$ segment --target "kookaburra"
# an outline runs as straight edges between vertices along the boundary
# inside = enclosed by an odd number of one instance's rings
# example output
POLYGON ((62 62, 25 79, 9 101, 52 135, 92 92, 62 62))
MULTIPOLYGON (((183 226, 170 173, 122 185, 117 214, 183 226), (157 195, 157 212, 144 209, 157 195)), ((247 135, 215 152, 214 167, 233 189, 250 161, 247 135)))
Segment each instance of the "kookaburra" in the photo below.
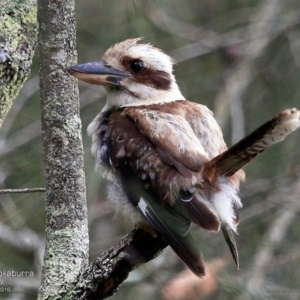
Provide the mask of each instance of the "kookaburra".
POLYGON ((139 44, 139 38, 126 40, 109 48, 100 61, 77 65, 69 68, 69 72, 77 78, 86 82, 105 86, 107 94, 107 101, 105 106, 88 127, 88 132, 92 139, 92 153, 95 155, 100 172, 110 181, 107 197, 116 203, 116 209, 127 216, 135 223, 150 225, 172 248, 188 267, 198 276, 204 276, 204 266, 201 256, 189 232, 192 222, 207 230, 216 232, 221 229, 235 261, 238 266, 238 255, 232 231, 236 232, 239 221, 239 210, 242 206, 238 193, 239 185, 245 176, 242 167, 267 147, 283 139, 300 125, 300 112, 295 109, 285 110, 228 150, 223 138, 221 130, 211 112, 206 106, 186 100, 180 91, 173 74, 173 60, 163 52, 149 44, 139 44))

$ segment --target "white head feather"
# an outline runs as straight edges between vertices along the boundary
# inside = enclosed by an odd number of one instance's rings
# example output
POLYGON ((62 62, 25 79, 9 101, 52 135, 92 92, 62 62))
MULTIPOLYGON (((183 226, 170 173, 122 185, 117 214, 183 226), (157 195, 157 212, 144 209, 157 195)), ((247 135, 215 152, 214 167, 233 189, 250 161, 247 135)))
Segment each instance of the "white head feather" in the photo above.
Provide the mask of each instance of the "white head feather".
POLYGON ((144 105, 159 103, 171 102, 185 99, 179 89, 173 74, 173 68, 174 60, 159 49, 149 44, 137 44, 142 38, 138 38, 134 39, 128 39, 113 46, 108 49, 103 56, 103 60, 112 67, 122 71, 128 71, 124 65, 124 61, 129 60, 142 60, 145 67, 152 70, 165 72, 169 75, 170 81, 170 86, 166 89, 157 89, 154 85, 148 84, 146 79, 144 83, 135 81, 134 78, 127 78, 122 80, 120 87, 107 87, 108 96, 107 100, 107 104, 103 110, 106 110, 113 106, 120 107, 144 105))

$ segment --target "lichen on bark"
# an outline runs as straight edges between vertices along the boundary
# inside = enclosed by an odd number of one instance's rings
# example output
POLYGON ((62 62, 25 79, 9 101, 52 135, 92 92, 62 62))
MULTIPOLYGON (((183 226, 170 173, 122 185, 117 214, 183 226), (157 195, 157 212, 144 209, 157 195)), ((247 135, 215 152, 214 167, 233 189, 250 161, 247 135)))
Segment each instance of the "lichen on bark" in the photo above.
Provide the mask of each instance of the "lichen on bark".
POLYGON ((21 88, 29 75, 33 56, 37 38, 37 15, 36 0, 16 0, 14 1, 10 1, 6 4, 0 7, 0 128, 21 88))
POLYGON ((41 284, 38 299, 70 299, 72 292, 78 280, 78 276, 86 267, 88 263, 88 247, 89 243, 88 234, 85 183, 82 140, 81 133, 81 122, 79 112, 79 94, 77 82, 67 71, 68 67, 77 63, 76 39, 75 0, 62 0, 54 1, 38 0, 40 75, 41 115, 44 156, 46 191, 45 195, 46 217, 46 235, 44 260, 41 284))

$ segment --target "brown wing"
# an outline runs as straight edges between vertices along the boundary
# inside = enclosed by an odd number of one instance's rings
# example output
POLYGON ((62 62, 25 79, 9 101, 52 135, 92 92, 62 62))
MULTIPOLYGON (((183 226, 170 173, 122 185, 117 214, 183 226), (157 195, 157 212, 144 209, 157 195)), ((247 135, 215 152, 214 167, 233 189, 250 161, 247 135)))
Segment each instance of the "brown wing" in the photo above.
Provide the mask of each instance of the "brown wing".
POLYGON ((154 145, 161 159, 164 163, 175 167, 184 177, 192 177, 192 171, 196 172, 200 172, 203 168, 204 163, 208 161, 209 159, 200 141, 197 137, 194 131, 188 122, 184 117, 184 110, 176 114, 172 113, 169 113, 168 109, 174 105, 161 105, 159 110, 157 107, 150 106, 142 108, 136 107, 130 107, 125 109, 126 115, 132 119, 140 132, 154 145))
MULTIPOLYGON (((188 232, 192 220, 207 229, 212 230, 218 230, 220 226, 220 222, 213 210, 208 207, 203 202, 198 203, 197 197, 191 197, 191 199, 180 199, 180 191, 189 189, 192 185, 192 179, 189 175, 185 177, 175 164, 166 163, 157 149, 154 141, 150 141, 147 134, 140 132, 138 122, 127 115, 127 110, 119 110, 112 113, 109 118, 108 135, 108 154, 110 162, 121 180, 125 192, 128 198, 142 213, 148 221, 167 241, 174 250, 189 267, 194 273, 201 277, 204 273, 204 269, 201 254, 197 251, 193 241, 188 232), (191 209, 192 205, 196 210, 191 209), (199 214, 197 219, 197 209, 199 214)), ((183 165, 193 176, 197 173, 183 165)))
MULTIPOLYGON (((197 184, 201 187, 203 162, 207 159, 203 154, 203 149, 200 143, 187 121, 183 122, 180 114, 173 113, 170 123, 170 114, 163 111, 161 107, 157 108, 150 106, 149 108, 139 109, 133 107, 124 109, 124 111, 113 118, 112 126, 122 123, 118 132, 117 125, 113 131, 113 140, 123 140, 117 144, 119 145, 115 152, 124 154, 123 159, 127 159, 128 163, 138 178, 142 178, 145 187, 151 187, 161 201, 174 206, 176 199, 181 200, 178 212, 183 213, 192 221, 207 230, 218 231, 220 227, 220 221, 211 203, 207 200, 205 195, 200 195, 198 190, 194 189, 187 201, 181 194, 190 194, 192 187, 197 184), (156 115, 152 118, 160 123, 158 124, 148 120, 149 115, 156 115), (164 138, 159 139, 160 131, 165 131, 170 134, 163 133, 164 138), (178 129, 181 125, 185 129, 178 129), (177 144, 181 144, 182 150, 177 144), (126 156, 127 152, 131 157, 126 156), (168 154, 169 159, 165 159, 168 154), (186 136, 188 132, 189 137, 186 136), (195 170, 197 166, 197 173, 195 170)), ((165 109, 169 109, 174 105, 165 105, 165 109)), ((204 190, 202 194, 207 194, 204 190)))

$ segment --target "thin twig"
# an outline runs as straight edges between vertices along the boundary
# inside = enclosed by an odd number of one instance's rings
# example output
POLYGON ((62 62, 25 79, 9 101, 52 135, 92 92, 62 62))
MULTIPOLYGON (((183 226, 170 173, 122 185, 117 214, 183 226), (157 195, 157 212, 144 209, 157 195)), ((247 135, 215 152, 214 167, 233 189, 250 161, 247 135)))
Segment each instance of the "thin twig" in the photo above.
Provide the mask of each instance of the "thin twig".
POLYGON ((259 6, 256 13, 253 18, 253 23, 249 26, 247 35, 250 39, 249 42, 244 44, 243 53, 237 67, 229 73, 226 82, 226 86, 230 103, 232 130, 232 143, 234 143, 242 138, 245 134, 245 116, 243 108, 243 101, 245 92, 252 81, 255 73, 254 62, 262 55, 263 51, 269 44, 273 37, 278 32, 274 32, 276 22, 278 22, 279 16, 282 11, 282 3, 278 0, 267 0, 259 6), (256 37, 258 33, 263 33, 262 37, 256 38, 256 37))
MULTIPOLYGON (((26 104, 28 99, 33 96, 33 95, 39 91, 39 79, 38 75, 37 75, 25 82, 20 92, 11 109, 9 114, 9 118, 7 118, 1 128, 1 138, 7 136, 16 121, 15 121, 18 116, 20 112, 26 104)), ((39 127, 40 129, 40 125, 39 123, 39 127)))
POLYGON ((22 228, 16 228, 14 229, 9 226, 5 224, 0 222, 0 241, 24 253, 34 253, 37 258, 38 258, 37 254, 44 245, 44 240, 37 234, 32 230, 26 227, 22 228))
MULTIPOLYGON (((274 221, 269 227, 264 239, 263 243, 259 249, 254 257, 251 270, 250 270, 247 282, 245 291, 254 295, 263 295, 266 291, 266 273, 269 269, 271 262, 274 257, 275 246, 282 242, 286 235, 286 233, 295 218, 296 218, 300 208, 299 202, 297 201, 300 188, 300 180, 293 186, 289 187, 288 191, 293 191, 295 192, 289 195, 287 191, 282 191, 284 195, 280 195, 283 200, 285 194, 285 206, 277 217, 274 221)), ((242 294, 239 299, 244 299, 245 294, 242 294)))
POLYGON ((0 190, 0 194, 19 193, 30 193, 41 192, 45 192, 45 188, 25 188, 23 189, 4 189, 0 190))
POLYGON ((286 34, 287 38, 288 38, 290 50, 296 66, 299 68, 300 68, 300 57, 299 53, 300 41, 300 37, 299 30, 295 29, 286 34))
MULTIPOLYGON (((37 120, 22 128, 16 132, 12 134, 7 138, 0 139, 0 157, 8 154, 14 151, 18 148, 28 143, 34 139, 40 138, 41 133, 41 129, 40 131, 41 125, 40 120, 37 120)), ((81 102, 81 109, 89 105, 103 96, 104 92, 98 89, 92 88, 87 89, 80 94, 81 102)))

